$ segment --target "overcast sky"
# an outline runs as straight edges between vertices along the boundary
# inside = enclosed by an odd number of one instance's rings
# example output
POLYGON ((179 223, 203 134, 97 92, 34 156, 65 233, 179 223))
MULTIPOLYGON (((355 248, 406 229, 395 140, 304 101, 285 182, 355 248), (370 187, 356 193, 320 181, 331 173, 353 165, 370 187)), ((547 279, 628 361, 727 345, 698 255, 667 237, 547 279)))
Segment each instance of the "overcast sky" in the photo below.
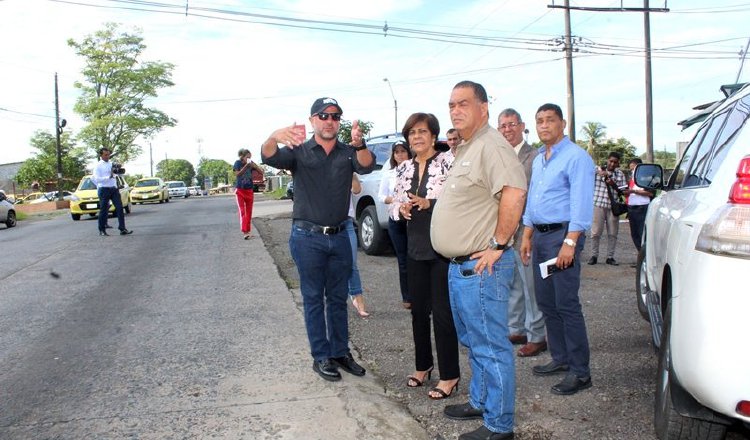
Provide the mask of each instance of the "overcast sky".
MULTIPOLYGON (((238 148, 247 147, 259 161, 260 145, 275 128, 307 121, 310 106, 317 97, 332 96, 342 105, 345 119, 359 119, 374 122, 373 135, 394 132, 394 95, 398 105, 398 130, 412 112, 432 112, 439 118, 443 134, 450 126, 447 104, 452 86, 466 78, 483 84, 491 97, 490 122, 494 127, 499 111, 514 106, 528 123, 530 143, 537 140, 532 117, 538 105, 551 101, 566 110, 566 81, 563 55, 555 41, 564 34, 564 10, 547 7, 553 0, 434 1, 420 0, 268 0, 264 1, 136 0, 0 0, 0 135, 0 163, 23 161, 34 153, 28 142, 36 130, 54 131, 54 72, 59 76, 61 116, 69 121, 66 129, 75 134, 83 124, 72 110, 78 94, 72 83, 81 79, 82 61, 65 42, 70 38, 80 40, 111 22, 121 23, 125 31, 139 29, 147 47, 143 60, 174 62, 174 85, 148 103, 178 120, 178 126, 164 130, 151 141, 154 164, 165 158, 186 159, 196 165, 200 156, 234 162, 238 148)), ((689 138, 693 131, 682 132, 676 123, 694 113, 691 107, 720 98, 719 85, 735 82, 749 36, 750 3, 739 0, 674 0, 665 4, 671 12, 651 14, 653 59, 654 149, 674 151, 676 142, 689 138)), ((576 118, 578 133, 586 120, 604 123, 609 138, 625 137, 645 152, 645 111, 643 14, 634 12, 572 12, 572 34, 582 39, 574 59, 576 118)), ((643 6, 642 0, 571 0, 575 6, 643 6)), ((149 174, 149 142, 143 139, 144 154, 127 165, 129 172, 149 174)), ((650 7, 664 7, 665 1, 651 0, 650 7)), ((747 82, 749 65, 739 79, 747 82)))

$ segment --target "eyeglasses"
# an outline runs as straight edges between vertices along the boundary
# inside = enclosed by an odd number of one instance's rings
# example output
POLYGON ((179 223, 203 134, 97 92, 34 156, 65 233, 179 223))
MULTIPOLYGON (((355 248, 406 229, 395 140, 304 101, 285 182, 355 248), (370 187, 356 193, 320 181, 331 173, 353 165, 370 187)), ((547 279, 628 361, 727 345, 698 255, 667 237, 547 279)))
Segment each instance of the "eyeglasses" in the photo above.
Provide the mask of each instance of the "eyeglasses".
POLYGON ((514 128, 520 125, 520 123, 515 122, 511 122, 509 123, 505 123, 500 125, 499 128, 502 130, 512 128, 514 128))
POLYGON ((330 113, 320 112, 322 113, 317 113, 316 115, 320 120, 325 121, 329 119, 329 117, 334 121, 340 121, 341 117, 341 113, 330 113))

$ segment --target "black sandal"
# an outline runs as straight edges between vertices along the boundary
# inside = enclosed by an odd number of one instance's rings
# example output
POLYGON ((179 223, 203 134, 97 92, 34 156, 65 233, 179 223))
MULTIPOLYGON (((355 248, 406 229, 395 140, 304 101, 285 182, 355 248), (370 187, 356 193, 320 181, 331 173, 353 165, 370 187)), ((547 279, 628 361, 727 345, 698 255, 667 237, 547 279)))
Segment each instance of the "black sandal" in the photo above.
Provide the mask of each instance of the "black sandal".
POLYGON ((407 382, 406 386, 412 388, 420 387, 423 386, 425 380, 430 380, 431 376, 434 366, 429 368, 429 369, 425 371, 425 375, 422 380, 419 379, 412 375, 407 376, 407 382))
POLYGON ((456 382, 448 393, 441 389, 437 387, 433 387, 428 393, 428 397, 433 400, 441 400, 446 399, 452 396, 457 389, 460 379, 456 381, 456 382), (439 394, 439 396, 433 396, 430 392, 434 392, 439 394))

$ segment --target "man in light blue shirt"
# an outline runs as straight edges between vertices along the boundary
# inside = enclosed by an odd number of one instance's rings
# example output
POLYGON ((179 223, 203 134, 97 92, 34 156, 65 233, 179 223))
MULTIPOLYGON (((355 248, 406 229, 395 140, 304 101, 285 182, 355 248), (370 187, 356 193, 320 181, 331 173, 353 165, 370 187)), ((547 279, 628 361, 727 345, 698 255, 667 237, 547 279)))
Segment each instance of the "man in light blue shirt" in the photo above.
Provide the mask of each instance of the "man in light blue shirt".
POLYGON ((589 365, 589 347, 585 323, 578 294, 580 283, 580 255, 584 245, 585 231, 590 228, 593 214, 592 200, 594 187, 592 168, 595 164, 586 152, 564 135, 565 124, 560 107, 554 104, 543 104, 536 113, 536 126, 539 139, 544 143, 532 165, 532 174, 525 212, 523 216, 524 232, 520 251, 523 264, 533 263, 535 292, 538 305, 544 316, 547 329, 548 346, 553 360, 549 364, 533 366, 533 375, 544 376, 567 373, 564 380, 551 388, 552 393, 562 395, 574 394, 592 386, 589 365), (549 276, 543 279, 539 264, 554 259, 549 276))
POLYGON ((118 219, 118 228, 120 231, 120 235, 129 235, 134 231, 126 229, 125 225, 123 207, 112 165, 109 161, 111 153, 107 148, 101 148, 99 152, 101 160, 97 164, 94 169, 92 181, 97 185, 97 192, 99 200, 98 227, 100 236, 107 236, 106 227, 110 201, 111 201, 115 208, 115 213, 118 219))

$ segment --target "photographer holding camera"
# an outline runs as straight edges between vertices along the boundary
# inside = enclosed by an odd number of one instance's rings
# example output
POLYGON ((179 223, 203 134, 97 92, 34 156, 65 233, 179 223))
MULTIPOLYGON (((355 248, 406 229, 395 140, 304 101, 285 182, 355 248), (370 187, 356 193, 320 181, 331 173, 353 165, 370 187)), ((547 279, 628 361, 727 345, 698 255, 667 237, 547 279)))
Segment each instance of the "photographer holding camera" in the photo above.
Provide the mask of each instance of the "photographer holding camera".
POLYGON ((119 165, 115 165, 110 162, 111 153, 109 149, 105 148, 101 148, 99 152, 101 160, 97 164, 94 170, 92 179, 97 186, 97 190, 99 201, 98 226, 100 236, 106 236, 110 235, 106 231, 106 226, 110 201, 111 201, 115 208, 115 213, 118 220, 118 228, 120 231, 120 235, 129 235, 134 231, 126 229, 125 225, 123 208, 115 175, 124 173, 124 169, 119 165))

